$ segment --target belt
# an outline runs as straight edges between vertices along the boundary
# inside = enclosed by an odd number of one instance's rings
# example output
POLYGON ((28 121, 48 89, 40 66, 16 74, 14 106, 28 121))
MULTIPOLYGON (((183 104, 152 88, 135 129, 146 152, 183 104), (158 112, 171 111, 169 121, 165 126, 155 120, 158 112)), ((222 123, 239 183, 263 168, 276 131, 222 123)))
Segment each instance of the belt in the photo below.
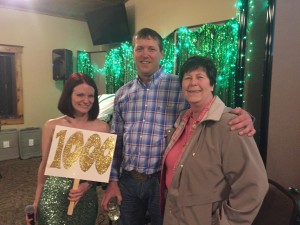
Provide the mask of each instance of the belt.
POLYGON ((130 171, 124 171, 127 173, 131 175, 131 177, 135 179, 136 180, 141 181, 145 181, 150 179, 156 177, 160 178, 160 173, 161 173, 160 171, 152 174, 139 173, 138 171, 134 170, 130 171))

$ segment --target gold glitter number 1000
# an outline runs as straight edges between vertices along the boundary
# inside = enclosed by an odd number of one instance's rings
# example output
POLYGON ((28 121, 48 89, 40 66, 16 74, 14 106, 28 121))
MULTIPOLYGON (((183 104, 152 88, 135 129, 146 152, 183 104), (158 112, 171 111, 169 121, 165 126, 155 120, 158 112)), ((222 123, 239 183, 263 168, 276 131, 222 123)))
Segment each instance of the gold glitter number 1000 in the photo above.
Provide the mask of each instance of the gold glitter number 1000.
POLYGON ((84 144, 83 134, 80 130, 76 132, 70 136, 63 150, 67 130, 62 130, 57 133, 56 138, 60 138, 59 139, 54 158, 50 166, 52 168, 61 168, 61 157, 63 160, 63 165, 65 169, 70 169, 79 159, 79 164, 82 171, 87 172, 95 161, 96 170, 100 174, 105 173, 110 165, 113 157, 114 144, 115 140, 109 136, 101 146, 101 137, 97 134, 92 134, 88 139, 85 145, 84 144), (71 151, 74 145, 75 149, 72 153, 71 151), (90 148, 94 148, 92 152, 90 152, 90 148))

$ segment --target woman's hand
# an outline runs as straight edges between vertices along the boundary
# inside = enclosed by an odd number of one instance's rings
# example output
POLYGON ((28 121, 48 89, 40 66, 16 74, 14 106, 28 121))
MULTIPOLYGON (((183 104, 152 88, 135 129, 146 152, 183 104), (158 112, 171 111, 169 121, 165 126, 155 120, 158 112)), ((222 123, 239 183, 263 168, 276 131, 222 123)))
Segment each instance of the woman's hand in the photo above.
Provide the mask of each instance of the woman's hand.
MULTIPOLYGON (((26 215, 25 217, 26 225, 31 225, 33 220, 35 222, 32 224, 36 224, 37 206, 39 204, 35 203, 31 206, 34 208, 33 213, 34 218, 29 218, 27 214, 26 215)), ((27 208, 29 206, 25 207, 27 208)), ((26 208, 25 210, 26 212, 26 208)))
POLYGON ((87 191, 90 189, 93 183, 94 182, 83 182, 81 183, 80 183, 77 189, 71 189, 69 193, 68 200, 73 201, 74 201, 75 205, 76 207, 76 205, 80 199, 86 192, 87 191))
POLYGON ((240 108, 234 108, 236 109, 232 109, 230 112, 237 115, 237 117, 233 119, 229 122, 230 128, 232 131, 240 129, 242 129, 243 130, 239 131, 239 135, 242 135, 247 134, 247 136, 253 136, 256 132, 256 130, 254 128, 252 119, 248 112, 240 108))
POLYGON ((34 220, 35 221, 34 224, 36 224, 35 218, 33 218, 29 219, 28 215, 26 213, 25 222, 26 220, 26 225, 30 225, 33 223, 30 223, 34 220))

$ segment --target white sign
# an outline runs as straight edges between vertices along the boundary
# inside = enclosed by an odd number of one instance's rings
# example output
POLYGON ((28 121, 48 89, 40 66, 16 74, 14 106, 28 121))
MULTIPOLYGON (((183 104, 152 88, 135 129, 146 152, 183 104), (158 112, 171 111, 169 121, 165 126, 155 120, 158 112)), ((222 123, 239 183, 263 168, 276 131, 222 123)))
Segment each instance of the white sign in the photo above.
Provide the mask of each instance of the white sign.
POLYGON ((111 167, 116 141, 117 135, 87 130, 78 129, 62 126, 56 126, 53 137, 45 171, 45 175, 64 177, 86 180, 104 182, 108 183, 111 167))

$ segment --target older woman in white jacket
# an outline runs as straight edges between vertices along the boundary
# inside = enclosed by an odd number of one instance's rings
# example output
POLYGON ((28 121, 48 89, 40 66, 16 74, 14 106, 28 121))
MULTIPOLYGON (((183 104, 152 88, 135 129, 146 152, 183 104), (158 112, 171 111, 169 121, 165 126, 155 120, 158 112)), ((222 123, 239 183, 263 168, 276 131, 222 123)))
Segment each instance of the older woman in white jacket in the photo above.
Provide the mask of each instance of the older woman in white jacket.
POLYGON ((217 70, 212 60, 205 57, 195 56, 188 59, 183 65, 179 75, 184 95, 191 107, 180 115, 175 124, 176 129, 166 150, 163 160, 161 183, 161 197, 162 213, 164 213, 164 225, 181 225, 185 224, 194 225, 250 225, 258 213, 268 188, 267 174, 258 149, 253 137, 240 136, 237 131, 230 131, 227 124, 234 116, 224 104, 214 93, 217 70))

